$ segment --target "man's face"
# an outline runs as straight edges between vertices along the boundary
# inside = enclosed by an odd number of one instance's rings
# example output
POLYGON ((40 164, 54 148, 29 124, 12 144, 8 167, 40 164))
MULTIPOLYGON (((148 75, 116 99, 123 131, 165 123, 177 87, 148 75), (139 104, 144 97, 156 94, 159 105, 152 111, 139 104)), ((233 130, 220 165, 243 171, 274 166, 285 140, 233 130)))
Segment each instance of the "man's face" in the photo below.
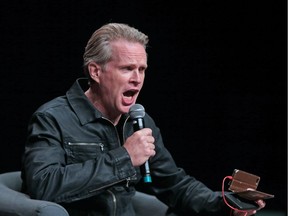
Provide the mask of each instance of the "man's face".
POLYGON ((143 84, 145 76, 145 71, 147 67, 147 59, 146 52, 144 48, 141 44, 137 43, 132 43, 123 40, 112 42, 113 56, 111 61, 106 64, 104 71, 100 71, 99 76, 99 82, 102 107, 105 111, 104 111, 107 116, 116 117, 114 116, 129 112, 129 108, 135 103, 143 84))

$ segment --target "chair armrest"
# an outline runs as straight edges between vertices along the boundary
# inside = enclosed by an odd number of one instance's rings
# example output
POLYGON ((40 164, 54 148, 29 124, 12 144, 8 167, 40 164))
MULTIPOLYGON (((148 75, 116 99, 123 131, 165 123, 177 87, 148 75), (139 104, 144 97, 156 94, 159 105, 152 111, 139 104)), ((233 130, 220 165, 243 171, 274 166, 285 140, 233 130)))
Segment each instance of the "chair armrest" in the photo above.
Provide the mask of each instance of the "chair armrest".
POLYGON ((23 193, 16 191, 13 190, 3 185, 0 185, 0 215, 15 216, 57 216, 69 216, 68 212, 60 205, 49 201, 37 200, 32 199, 27 195, 23 193))

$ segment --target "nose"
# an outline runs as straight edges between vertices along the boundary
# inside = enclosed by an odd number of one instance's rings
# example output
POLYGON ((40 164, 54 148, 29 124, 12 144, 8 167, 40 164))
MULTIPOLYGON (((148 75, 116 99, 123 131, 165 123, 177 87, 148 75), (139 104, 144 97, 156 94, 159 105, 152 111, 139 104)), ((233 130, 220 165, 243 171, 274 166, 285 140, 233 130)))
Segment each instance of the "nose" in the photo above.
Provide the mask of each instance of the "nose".
POLYGON ((143 75, 138 71, 140 70, 135 70, 137 69, 133 70, 132 76, 131 77, 131 81, 139 84, 140 83, 141 83, 143 79, 143 75))

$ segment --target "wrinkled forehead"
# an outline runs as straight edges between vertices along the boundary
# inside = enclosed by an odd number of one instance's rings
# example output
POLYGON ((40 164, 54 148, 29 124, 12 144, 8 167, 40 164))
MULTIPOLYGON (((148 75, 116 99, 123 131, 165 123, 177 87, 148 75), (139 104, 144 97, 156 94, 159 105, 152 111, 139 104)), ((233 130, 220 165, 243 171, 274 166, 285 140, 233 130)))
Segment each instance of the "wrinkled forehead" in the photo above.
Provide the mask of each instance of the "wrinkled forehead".
POLYGON ((112 41, 111 46, 112 50, 111 50, 113 54, 112 57, 115 61, 117 57, 117 59, 128 60, 132 60, 134 59, 143 62, 147 62, 147 54, 144 46, 141 44, 137 42, 131 42, 123 40, 112 41))

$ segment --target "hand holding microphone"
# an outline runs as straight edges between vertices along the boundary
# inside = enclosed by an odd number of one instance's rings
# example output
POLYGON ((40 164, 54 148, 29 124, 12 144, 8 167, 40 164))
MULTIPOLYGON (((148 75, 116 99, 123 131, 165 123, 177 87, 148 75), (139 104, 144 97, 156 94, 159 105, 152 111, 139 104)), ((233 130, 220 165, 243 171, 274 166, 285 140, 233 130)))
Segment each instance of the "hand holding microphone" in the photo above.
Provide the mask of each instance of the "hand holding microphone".
POLYGON ((145 184, 146 183, 151 183, 152 181, 150 174, 150 170, 148 158, 155 155, 155 147, 154 143, 155 139, 152 135, 152 130, 149 128, 145 128, 144 120, 145 112, 144 107, 139 104, 134 104, 129 111, 130 116, 133 121, 133 125, 135 133, 127 139, 124 145, 128 152, 131 158, 133 165, 138 166, 136 165, 141 165, 140 167, 145 184))

